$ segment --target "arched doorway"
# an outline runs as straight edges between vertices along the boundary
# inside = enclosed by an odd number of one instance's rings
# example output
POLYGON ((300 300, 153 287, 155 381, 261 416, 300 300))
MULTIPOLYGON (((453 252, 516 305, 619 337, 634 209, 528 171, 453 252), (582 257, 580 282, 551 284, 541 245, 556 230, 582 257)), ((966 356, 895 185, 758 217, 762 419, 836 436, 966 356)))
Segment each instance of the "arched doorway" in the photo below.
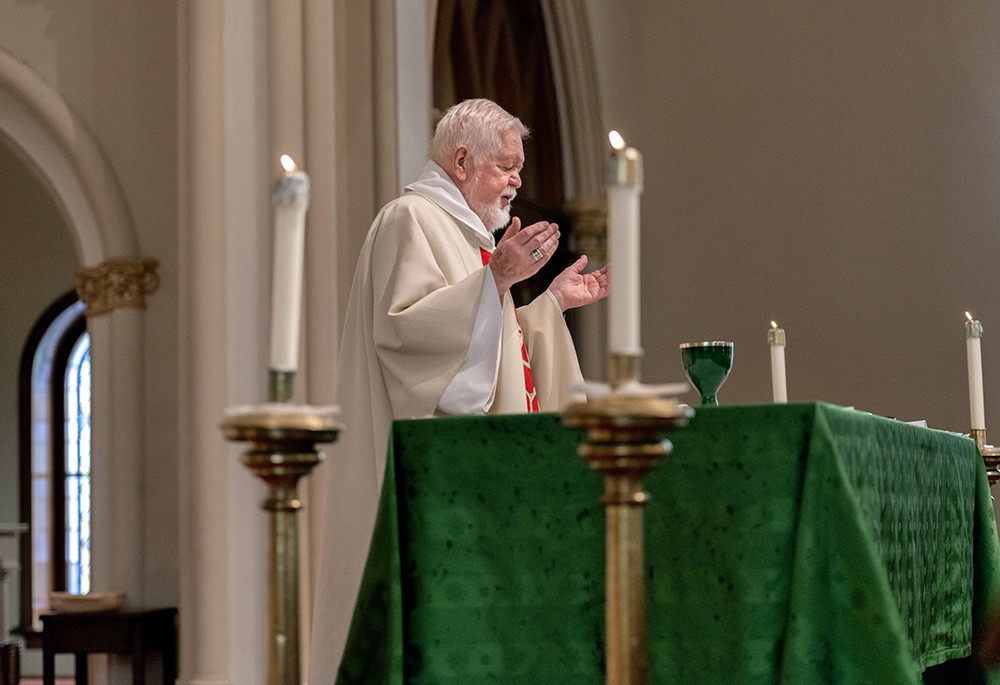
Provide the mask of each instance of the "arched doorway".
POLYGON ((141 549, 144 518, 140 500, 142 463, 142 338, 141 299, 155 288, 155 265, 139 258, 137 235, 120 186, 94 138, 57 92, 47 85, 29 66, 0 51, 0 135, 48 191, 67 228, 76 257, 78 285, 88 306, 88 330, 91 342, 93 423, 91 427, 93 450, 103 463, 95 463, 93 482, 93 525, 95 532, 92 551, 94 589, 124 589, 137 607, 143 604, 141 555, 125 551, 141 549))

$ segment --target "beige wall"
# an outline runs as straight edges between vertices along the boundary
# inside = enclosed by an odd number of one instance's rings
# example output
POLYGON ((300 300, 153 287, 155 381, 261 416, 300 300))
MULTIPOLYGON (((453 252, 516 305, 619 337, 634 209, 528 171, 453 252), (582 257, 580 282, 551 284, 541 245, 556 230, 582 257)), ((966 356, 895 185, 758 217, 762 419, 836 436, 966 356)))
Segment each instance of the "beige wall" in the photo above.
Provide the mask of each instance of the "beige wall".
POLYGON ((665 3, 648 0, 625 10, 594 0, 590 4, 609 128, 619 128, 645 155, 646 185, 643 200, 643 339, 648 380, 682 379, 676 345, 687 340, 726 339, 736 342, 734 371, 719 396, 723 404, 770 401, 769 359, 765 331, 774 318, 787 330, 789 395, 792 400, 825 400, 907 420, 926 418, 932 426, 957 431, 969 430, 963 321, 966 308, 983 321, 987 424, 1000 429, 1000 306, 992 259, 1000 245, 1000 9, 985 0, 945 5, 934 2, 665 3))
MULTIPOLYGON (((41 314, 59 297, 73 288, 77 263, 69 230, 47 191, 9 146, 0 138, 0 235, 0 292, 5 293, 0 299, 0 434, 0 523, 19 522, 18 384, 21 355, 30 332, 41 314)), ((11 589, 11 598, 17 593, 11 589)))

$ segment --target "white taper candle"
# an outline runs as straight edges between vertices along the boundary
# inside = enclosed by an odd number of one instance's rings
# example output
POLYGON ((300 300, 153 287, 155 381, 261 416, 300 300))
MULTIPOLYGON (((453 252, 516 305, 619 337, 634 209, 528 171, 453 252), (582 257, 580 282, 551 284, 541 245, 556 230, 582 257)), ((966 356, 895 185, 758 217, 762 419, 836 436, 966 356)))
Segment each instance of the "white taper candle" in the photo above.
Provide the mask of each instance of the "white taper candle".
POLYGON ((981 340, 983 333, 983 326, 978 320, 974 320, 969 312, 966 313, 968 320, 965 324, 969 386, 971 429, 985 429, 985 414, 981 346, 981 340))
POLYGON ((303 281, 305 217, 309 202, 309 179, 306 173, 297 169, 290 157, 283 155, 281 160, 286 172, 276 181, 273 193, 274 212, 274 244, 272 282, 270 355, 270 368, 275 371, 293 372, 297 369, 303 281))
POLYGON ((787 403, 787 387, 785 365, 785 349, 786 339, 784 329, 778 327, 775 321, 771 321, 772 327, 768 331, 768 343, 770 348, 771 366, 772 394, 774 403, 787 403))
POLYGON ((609 353, 638 356, 643 352, 640 343, 640 197, 643 187, 642 156, 635 148, 626 147, 624 140, 615 130, 608 135, 613 149, 607 168, 608 232, 608 255, 613 282, 608 299, 609 333, 609 353))

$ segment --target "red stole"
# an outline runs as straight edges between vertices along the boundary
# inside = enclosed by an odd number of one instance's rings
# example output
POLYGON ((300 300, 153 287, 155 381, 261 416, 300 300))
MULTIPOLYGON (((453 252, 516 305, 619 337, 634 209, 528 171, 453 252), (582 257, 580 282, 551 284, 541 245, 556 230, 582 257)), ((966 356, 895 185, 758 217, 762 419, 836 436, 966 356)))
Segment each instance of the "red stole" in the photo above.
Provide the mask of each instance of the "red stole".
MULTIPOLYGON (((518 327, 517 331, 521 345, 527 408, 527 413, 536 413, 540 412, 537 396, 530 365, 528 354, 521 329, 518 320, 518 327)), ((491 257, 491 253, 480 247, 482 262, 484 266, 488 265, 491 257)), ((515 312, 515 320, 517 320, 516 311, 515 312)))

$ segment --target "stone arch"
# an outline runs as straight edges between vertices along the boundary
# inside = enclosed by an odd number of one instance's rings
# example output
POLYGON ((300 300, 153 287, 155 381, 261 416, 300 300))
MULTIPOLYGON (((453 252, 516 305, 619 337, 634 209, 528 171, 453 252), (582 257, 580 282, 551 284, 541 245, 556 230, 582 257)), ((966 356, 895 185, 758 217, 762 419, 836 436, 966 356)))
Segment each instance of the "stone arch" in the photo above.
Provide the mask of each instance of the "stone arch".
POLYGON ((156 289, 155 262, 139 259, 137 233, 120 184, 95 138, 58 92, 26 64, 0 50, 0 135, 48 187, 69 228, 81 269, 77 278, 87 289, 113 301, 101 311, 88 312, 92 365, 92 440, 96 467, 98 455, 104 466, 94 478, 92 524, 95 534, 92 550, 93 590, 127 590, 131 604, 142 605, 142 504, 140 499, 142 466, 142 312, 145 295, 156 289), (145 284, 122 293, 119 284, 131 282, 129 273, 120 278, 122 269, 146 277, 145 284), (93 282, 109 270, 115 273, 103 288, 93 282))
MULTIPOLYGON (((541 5, 545 13, 559 101, 567 186, 565 211, 572 217, 574 228, 572 237, 574 253, 590 255, 592 267, 606 262, 606 215, 604 165, 607 154, 606 130, 602 122, 601 99, 594 53, 585 3, 574 0, 542 0, 541 5)), ((581 365, 586 378, 603 378, 606 371, 606 301, 572 312, 568 320, 574 333, 581 365)))
POLYGON ((93 136, 58 93, 47 84, 30 67, 0 50, 0 131, 29 161, 50 188, 70 227, 82 265, 95 265, 110 257, 135 256, 139 251, 133 223, 120 186, 93 136))

